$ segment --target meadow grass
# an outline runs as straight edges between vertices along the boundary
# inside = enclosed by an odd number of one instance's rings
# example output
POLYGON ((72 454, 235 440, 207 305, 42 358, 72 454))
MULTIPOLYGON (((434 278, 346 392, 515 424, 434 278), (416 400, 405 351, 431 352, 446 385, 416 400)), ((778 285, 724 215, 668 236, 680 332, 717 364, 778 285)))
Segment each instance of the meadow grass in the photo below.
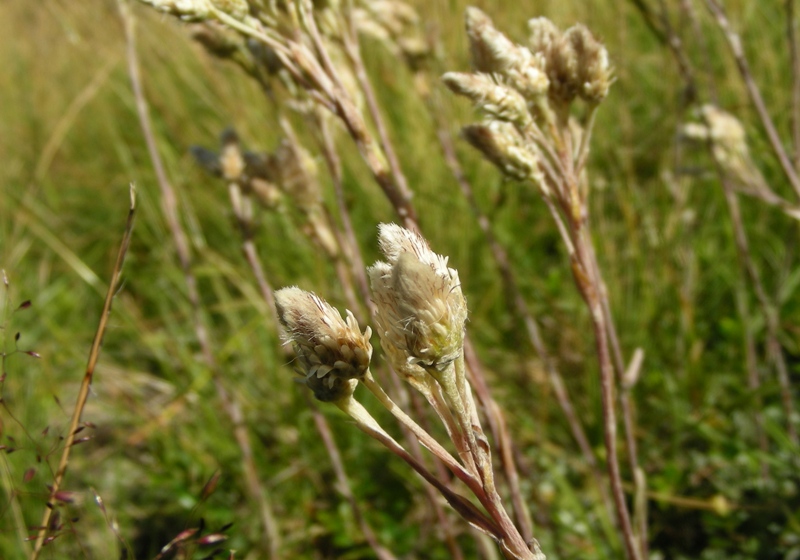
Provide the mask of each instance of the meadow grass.
MULTIPOLYGON (((0 155, 0 264, 10 283, 1 297, 4 341, 0 524, 0 558, 28 558, 45 503, 93 336, 127 210, 129 182, 136 183, 140 213, 84 418, 93 438, 74 448, 64 487, 72 501, 56 504, 63 527, 42 557, 117 557, 126 546, 135 558, 151 558, 178 533, 203 521, 211 533, 232 522, 224 548, 237 550, 237 558, 264 558, 262 527, 248 488, 243 484, 241 455, 198 347, 183 273, 178 263, 138 121, 125 64, 125 40, 116 3, 11 2, 0 4, 0 155), (204 486, 216 472, 221 474, 215 492, 202 499, 204 486)), ((641 346, 646 356, 640 381, 633 390, 640 463, 647 473, 651 552, 661 558, 794 558, 800 549, 797 447, 787 438, 776 378, 765 357, 766 328, 750 283, 741 272, 725 199, 707 150, 678 142, 679 126, 692 117, 673 58, 645 26, 632 3, 551 2, 479 3, 509 37, 523 40, 527 18, 545 14, 562 28, 581 21, 605 41, 618 77, 597 116, 589 166, 594 239, 625 355, 641 346), (757 395, 748 389, 744 345, 748 329, 755 338, 763 382, 757 395), (759 450, 754 414, 760 410, 770 447, 759 450)), ((339 492, 301 387, 294 384, 273 320, 241 251, 224 184, 204 174, 188 152, 193 144, 215 148, 219 131, 232 124, 250 149, 273 150, 281 134, 274 105, 236 67, 208 56, 174 20, 135 5, 143 80, 160 152, 178 197, 181 221, 191 241, 195 274, 216 360, 245 415, 260 479, 276 512, 284 558, 375 558, 339 492)), ((620 542, 518 318, 509 312, 500 278, 478 228, 440 154, 429 112, 413 90, 413 76, 376 42, 366 39, 365 59, 415 200, 425 236, 458 269, 470 311, 469 328, 496 400, 503 405, 518 454, 523 493, 532 512, 537 537, 550 558, 622 558, 620 542)), ((507 247, 523 293, 541 323, 543 337, 561 370, 596 455, 603 454, 601 408, 590 320, 571 279, 569 264, 544 205, 533 191, 508 182, 459 139, 458 155, 499 238, 507 247)), ((448 551, 429 524, 421 481, 333 410, 323 408, 347 465, 355 494, 381 544, 404 558, 448 558, 448 551)), ((800 380, 797 226, 794 220, 752 198, 741 197, 743 221, 766 292, 780 308, 780 340, 795 386, 800 380)), ((730 2, 727 7, 741 34, 753 71, 784 140, 790 139, 791 87, 781 8, 776 3, 730 2)), ((257 215, 256 245, 272 286, 295 285, 314 290, 342 309, 345 302, 331 263, 320 258, 287 210, 257 215)), ((771 186, 787 198, 792 197, 718 31, 699 2, 695 7, 721 105, 744 121, 753 158, 771 186)), ((345 190, 366 262, 377 259, 376 225, 396 217, 348 139, 340 137, 345 190)), ((463 29, 464 1, 414 4, 439 41, 444 70, 469 71, 468 49, 463 29)), ((453 133, 475 118, 469 106, 435 81, 453 133)), ((480 557, 479 546, 464 527, 457 538, 467 558, 480 557)), ((696 36, 686 31, 687 50, 699 61, 705 60, 696 36)), ((708 102, 711 74, 700 72, 700 100, 708 102)), ((391 419, 371 400, 366 406, 387 426, 391 419)), ((295 126, 305 146, 315 145, 298 120, 295 126)))

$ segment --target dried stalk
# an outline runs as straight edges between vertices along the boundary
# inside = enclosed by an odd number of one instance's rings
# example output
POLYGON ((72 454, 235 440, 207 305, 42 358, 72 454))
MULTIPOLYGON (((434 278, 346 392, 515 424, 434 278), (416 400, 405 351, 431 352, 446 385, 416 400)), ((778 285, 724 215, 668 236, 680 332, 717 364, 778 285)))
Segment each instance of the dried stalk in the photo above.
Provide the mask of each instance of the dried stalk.
POLYGON ((103 308, 91 348, 85 373, 81 384, 68 431, 64 441, 64 446, 59 463, 39 529, 34 547, 29 559, 34 560, 38 558, 44 544, 55 502, 68 466, 69 458, 81 418, 89 393, 111 309, 113 299, 120 285, 122 268, 132 234, 136 206, 135 202, 135 188, 131 184, 130 193, 130 206, 125 229, 112 273, 103 308))
POLYGON ((646 476, 643 469, 638 465, 638 454, 635 433, 635 427, 633 405, 630 398, 630 394, 639 378, 644 357, 644 353, 641 348, 637 348, 627 369, 621 374, 620 393, 619 398, 623 418, 629 468, 634 479, 635 494, 633 523, 637 526, 637 533, 641 550, 641 555, 643 559, 649 558, 647 496, 646 476))
POLYGON ((718 172, 720 176, 733 227, 735 241, 743 274, 749 276, 762 314, 767 328, 767 353, 776 371, 781 393, 781 400, 786 420, 788 438, 795 446, 800 443, 794 423, 795 410, 792 395, 792 389, 787 366, 779 338, 779 325, 778 314, 774 305, 766 294, 760 274, 752 258, 737 198, 724 175, 724 171, 718 166, 718 172))
POLYGON ((127 44, 128 69, 141 127, 161 192, 163 208, 187 286, 189 302, 192 310, 195 333, 205 362, 211 373, 220 402, 233 427, 235 438, 242 454, 243 469, 249 495, 257 502, 263 530, 262 539, 270 557, 277 557, 280 544, 276 521, 267 495, 258 477, 248 433, 238 402, 229 393, 222 380, 221 372, 214 356, 207 328, 202 313, 197 281, 191 267, 191 254, 188 240, 179 220, 175 193, 168 179, 157 148, 140 76, 134 29, 134 17, 126 3, 120 0, 119 6, 123 19, 127 44))
POLYGON ((785 0, 785 7, 787 30, 787 41, 790 59, 792 81, 791 110, 791 127, 793 150, 793 160, 795 169, 800 171, 800 46, 798 43, 798 23, 796 19, 796 0, 785 0))
POLYGON ((724 8, 717 0, 706 0, 706 4, 727 42, 734 58, 753 105, 767 134, 769 141, 786 177, 796 194, 800 198, 800 179, 783 145, 750 70, 739 35, 732 29, 724 8))
POLYGON ((607 463, 612 495, 627 557, 632 560, 641 560, 641 550, 636 541, 624 495, 617 449, 617 431, 614 394, 615 390, 614 369, 611 359, 608 335, 608 326, 603 308, 602 293, 602 280, 597 274, 594 265, 596 258, 592 244, 587 231, 579 223, 569 223, 575 252, 572 256, 572 267, 574 279, 590 313, 595 338, 596 348, 600 369, 600 380, 602 401, 604 442, 607 453, 607 463))

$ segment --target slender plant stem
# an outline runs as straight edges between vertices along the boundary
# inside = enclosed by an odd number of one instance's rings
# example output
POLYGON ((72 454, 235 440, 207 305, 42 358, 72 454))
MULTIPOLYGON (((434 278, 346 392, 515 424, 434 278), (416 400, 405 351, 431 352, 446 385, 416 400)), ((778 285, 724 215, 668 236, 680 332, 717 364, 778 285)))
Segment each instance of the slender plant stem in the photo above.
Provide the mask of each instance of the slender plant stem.
POLYGON ((429 449, 438 458, 460 479, 466 481, 467 478, 474 478, 473 474, 469 472, 447 451, 439 444, 437 440, 422 428, 395 404, 369 373, 362 381, 362 382, 387 410, 393 415, 415 435, 422 445, 429 449))
POLYGON ((80 421, 89 393, 111 309, 113 299, 120 285, 122 268, 131 238, 135 213, 135 190, 131 185, 130 194, 130 204, 127 222, 107 291, 103 308, 91 348, 84 376, 81 384, 69 427, 63 445, 63 450, 40 525, 35 544, 30 556, 30 560, 36 560, 41 552, 44 545, 53 508, 68 466, 70 453, 73 446, 80 421))
POLYGON ((365 98, 370 115, 377 131, 381 147, 386 157, 393 176, 396 187, 406 202, 404 206, 397 208, 401 218, 406 219, 405 212, 409 212, 408 218, 412 218, 416 215, 411 204, 412 194, 389 136, 388 130, 381 113, 377 98, 366 71, 361 55, 360 46, 352 14, 352 10, 348 10, 348 23, 347 27, 349 32, 345 31, 344 42, 345 50, 350 58, 358 81, 365 98))
MULTIPOLYGON (((394 453, 405 461, 429 483, 434 486, 461 515, 482 530, 496 537, 502 538, 502 529, 489 519, 467 500, 451 490, 383 430, 360 403, 351 398, 336 403, 342 410, 354 419, 361 430, 379 441, 394 453)), ((469 476, 465 481, 472 490, 477 481, 474 477, 469 476)), ((482 491, 475 494, 486 507, 486 498, 482 491)))
POLYGON ((718 169, 722 177, 724 190, 734 232, 734 236, 742 268, 750 278, 759 306, 767 327, 767 353, 776 370, 781 393, 781 400, 786 418, 787 432, 789 439, 794 445, 798 445, 798 435, 794 422, 795 412, 792 394, 792 388, 784 355, 779 339, 779 325, 777 313, 764 288, 761 276, 753 260, 751 255, 738 201, 724 177, 722 170, 718 169))
POLYGON ((799 198, 800 196, 800 179, 783 145, 750 70, 749 64, 745 55, 740 36, 732 29, 724 8, 717 0, 706 0, 707 7, 715 19, 727 42, 734 58, 753 105, 767 134, 770 143, 790 184, 799 198))
POLYGON ((614 370, 609 349, 608 329, 602 303, 600 298, 601 280, 594 272, 593 248, 587 231, 581 223, 573 224, 574 244, 576 251, 572 267, 576 282, 590 312, 596 344, 596 350, 599 362, 603 417, 603 431, 607 457, 606 461, 614 504, 626 554, 629 560, 641 560, 641 549, 637 545, 624 495, 617 449, 617 431, 614 393, 615 389, 614 370))
POLYGON ((156 143, 140 76, 134 29, 134 17, 125 1, 121 0, 119 4, 123 19, 127 44, 128 69, 141 127, 160 189, 163 208, 187 286, 188 297, 192 311, 195 334, 201 349, 204 360, 211 373, 218 397, 233 427, 234 435, 241 452, 244 474, 249 494, 257 503, 263 528, 262 540, 271 558, 277 557, 280 544, 276 521, 266 493, 258 477, 248 433, 239 404, 229 393, 222 380, 222 376, 213 353, 208 331, 202 313, 197 281, 191 267, 191 255, 189 243, 178 216, 177 198, 164 168, 156 143))
POLYGON ((787 40, 790 59, 792 81, 791 112, 791 126, 793 149, 793 154, 792 154, 795 170, 800 170, 800 46, 798 43, 798 23, 796 17, 796 0, 785 0, 785 7, 787 30, 787 40))

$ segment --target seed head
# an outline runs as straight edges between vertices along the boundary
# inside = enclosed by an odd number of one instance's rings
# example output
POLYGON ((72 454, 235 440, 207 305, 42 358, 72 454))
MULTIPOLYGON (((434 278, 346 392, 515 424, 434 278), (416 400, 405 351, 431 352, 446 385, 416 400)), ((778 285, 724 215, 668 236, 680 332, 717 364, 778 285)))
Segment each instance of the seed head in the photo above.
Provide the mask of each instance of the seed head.
POLYGON ((529 179, 539 182, 541 178, 541 173, 538 167, 538 158, 536 154, 512 125, 499 121, 490 121, 489 123, 470 125, 462 129, 462 133, 466 140, 481 152, 505 174, 514 179, 522 181, 529 179))
POLYGON ((469 40, 473 64, 477 71, 491 73, 503 71, 517 62, 519 48, 502 33, 495 28, 491 19, 483 12, 477 8, 470 7, 466 8, 466 29, 469 40))
POLYGON ((447 267, 447 259, 432 252, 423 237, 394 224, 380 224, 379 229, 379 244, 389 263, 379 262, 368 269, 377 311, 377 321, 383 346, 395 348, 386 351, 391 359, 425 367, 442 368, 457 358, 462 353, 467 310, 457 271, 447 267))
POLYGON ((551 49, 561 35, 560 30, 548 19, 544 17, 533 18, 528 21, 529 37, 529 47, 531 52, 535 54, 538 53, 548 56, 551 49))
POLYGON ((606 97, 612 80, 611 70, 607 50, 592 34, 585 26, 579 24, 572 27, 565 32, 564 37, 572 46, 577 58, 577 90, 582 99, 591 103, 597 103, 606 97))
POLYGON ((368 370, 373 349, 370 343, 371 330, 368 326, 362 334, 352 313, 347 310, 347 318, 343 319, 337 310, 315 294, 293 287, 281 289, 275 293, 276 306, 281 323, 286 329, 286 339, 291 342, 297 356, 298 372, 305 377, 305 383, 319 400, 332 401, 336 397, 352 393, 358 379, 362 378, 368 370))
POLYGON ((471 99, 476 106, 492 117, 524 127, 530 122, 531 118, 528 112, 525 100, 519 92, 505 85, 496 83, 490 76, 482 73, 472 74, 449 72, 442 77, 445 84, 455 93, 462 95, 471 99))
POLYGON ((151 5, 155 9, 181 18, 188 21, 200 21, 208 19, 210 15, 210 6, 208 0, 141 0, 143 3, 151 5))

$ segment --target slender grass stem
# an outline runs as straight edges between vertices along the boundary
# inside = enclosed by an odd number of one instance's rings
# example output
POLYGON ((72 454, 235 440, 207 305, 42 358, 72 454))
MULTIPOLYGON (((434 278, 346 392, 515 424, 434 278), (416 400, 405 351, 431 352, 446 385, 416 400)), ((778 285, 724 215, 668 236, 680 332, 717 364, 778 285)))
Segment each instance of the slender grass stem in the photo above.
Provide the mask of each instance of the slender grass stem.
POLYGON ((67 433, 63 443, 63 450, 44 512, 33 550, 30 556, 30 560, 35 560, 39 557, 46 538, 54 505, 68 467, 69 459, 82 414, 87 401, 102 343, 107 327, 113 299, 120 285, 122 268, 131 238, 136 207, 135 196, 135 189, 131 185, 130 194, 130 206, 125 229, 112 273, 98 325, 91 348, 84 376, 82 380, 67 433))

